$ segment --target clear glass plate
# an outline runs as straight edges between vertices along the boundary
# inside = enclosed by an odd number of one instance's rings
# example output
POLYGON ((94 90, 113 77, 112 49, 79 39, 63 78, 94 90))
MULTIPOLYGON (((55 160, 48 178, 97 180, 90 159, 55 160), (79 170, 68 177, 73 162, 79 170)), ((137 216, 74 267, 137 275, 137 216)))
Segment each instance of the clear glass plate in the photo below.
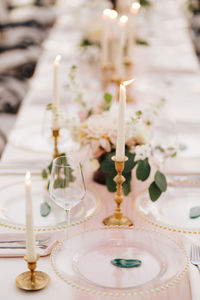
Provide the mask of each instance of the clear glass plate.
POLYGON ((70 285, 90 293, 95 293, 104 295, 125 296, 134 296, 159 291, 168 287, 176 283, 181 278, 188 267, 188 261, 183 249, 175 242, 164 235, 157 232, 138 228, 122 227, 105 227, 103 228, 95 229, 91 231, 79 233, 60 243, 53 249, 51 256, 52 267, 58 276, 70 285), (123 268, 117 267, 111 264, 111 260, 116 258, 135 259, 139 259, 143 262, 140 267, 132 268, 123 268))
POLYGON ((145 220, 157 227, 174 231, 185 233, 189 233, 200 234, 200 217, 192 220, 189 216, 191 207, 200 206, 200 186, 179 186, 168 186, 167 190, 155 203, 150 200, 148 192, 145 192, 139 195, 135 200, 135 206, 140 215, 145 218, 145 220))
MULTIPOLYGON (((45 188, 44 182, 41 180, 32 180, 32 191, 33 207, 35 230, 57 230, 62 229, 66 227, 66 218, 65 211, 50 200, 49 195, 45 188), (49 215, 45 217, 41 216, 40 211, 40 206, 43 201, 47 201, 51 207, 51 211, 49 215)), ((18 182, 18 183, 10 185, 1 189, 0 190, 0 225, 16 229, 23 230, 25 227, 25 189, 24 182, 18 182)), ((100 205, 100 200, 88 189, 84 200, 71 210, 71 225, 79 224, 87 220, 91 217, 96 214, 100 205)))

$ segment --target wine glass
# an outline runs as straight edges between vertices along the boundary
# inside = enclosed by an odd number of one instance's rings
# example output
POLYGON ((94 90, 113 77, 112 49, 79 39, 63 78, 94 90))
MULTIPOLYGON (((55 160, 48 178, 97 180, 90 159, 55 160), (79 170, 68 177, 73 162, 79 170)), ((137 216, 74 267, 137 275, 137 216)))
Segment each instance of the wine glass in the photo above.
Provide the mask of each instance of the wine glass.
POLYGON ((83 167, 81 163, 76 160, 70 155, 61 156, 54 159, 53 162, 51 174, 50 179, 50 184, 49 189, 50 197, 55 203, 66 211, 67 223, 68 227, 70 224, 70 210, 74 207, 84 199, 86 192, 86 188, 83 173, 83 167))

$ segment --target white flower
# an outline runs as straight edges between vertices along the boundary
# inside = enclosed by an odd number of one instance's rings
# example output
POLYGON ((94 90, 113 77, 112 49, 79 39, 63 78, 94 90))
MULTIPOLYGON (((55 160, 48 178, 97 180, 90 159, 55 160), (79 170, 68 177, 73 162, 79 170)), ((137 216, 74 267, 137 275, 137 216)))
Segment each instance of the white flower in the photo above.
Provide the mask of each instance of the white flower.
POLYGON ((140 120, 135 123, 131 123, 131 124, 127 126, 126 131, 126 141, 132 139, 134 139, 136 144, 140 144, 140 145, 148 143, 150 139, 150 131, 148 127, 142 120, 140 120))
POLYGON ((144 159, 149 157, 151 154, 151 149, 150 145, 147 144, 147 145, 136 146, 134 151, 136 155, 135 157, 135 161, 141 160, 145 160, 144 159))

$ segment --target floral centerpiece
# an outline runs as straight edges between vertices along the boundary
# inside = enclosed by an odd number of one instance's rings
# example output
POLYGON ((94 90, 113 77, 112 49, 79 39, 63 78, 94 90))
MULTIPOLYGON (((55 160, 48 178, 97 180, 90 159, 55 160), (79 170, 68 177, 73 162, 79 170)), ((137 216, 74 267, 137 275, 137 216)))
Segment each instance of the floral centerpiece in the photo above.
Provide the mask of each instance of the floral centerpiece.
MULTIPOLYGON (((116 191, 116 185, 113 180, 116 174, 114 163, 111 158, 115 155, 117 129, 117 113, 118 105, 114 104, 111 105, 112 97, 110 94, 105 94, 104 97, 105 103, 103 111, 96 113, 89 112, 83 120, 76 118, 68 120, 68 126, 71 128, 72 134, 75 140, 80 142, 82 146, 89 146, 91 157, 98 160, 99 164, 99 168, 94 174, 94 180, 102 184, 106 184, 109 191, 114 192, 116 191)), ((134 113, 128 112, 126 118, 126 134, 125 153, 128 158, 123 173, 126 179, 123 185, 123 190, 125 195, 130 194, 131 188, 132 170, 135 169, 137 179, 141 181, 146 181, 149 177, 151 173, 151 168, 150 161, 154 154, 154 148, 150 143, 152 136, 153 128, 156 115, 163 102, 162 99, 158 104, 154 105, 142 111, 138 111, 134 113)), ((167 188, 167 182, 164 174, 158 169, 155 174, 154 178, 149 187, 149 194, 152 201, 156 201, 167 188)))
MULTIPOLYGON (((89 158, 98 160, 99 166, 93 177, 98 183, 105 184, 110 192, 115 192, 116 186, 113 180, 116 174, 114 163, 111 159, 115 154, 117 131, 117 117, 118 105, 112 101, 112 95, 106 93, 104 96, 104 102, 95 107, 88 104, 80 87, 76 80, 76 67, 72 66, 69 75, 69 82, 67 88, 72 89, 74 97, 72 97, 79 108, 79 113, 75 113, 70 116, 59 116, 62 121, 62 127, 67 127, 71 132, 72 138, 83 147, 88 147, 89 151, 89 158)), ((151 164, 157 151, 164 153, 170 149, 170 156, 175 156, 176 152, 174 148, 170 147, 164 150, 160 145, 153 146, 151 142, 154 128, 154 124, 160 108, 164 102, 163 98, 157 103, 152 105, 141 111, 133 112, 127 110, 126 121, 126 134, 125 153, 128 158, 123 173, 126 180, 123 184, 123 190, 125 195, 129 194, 131 190, 132 169, 136 170, 136 178, 141 181, 145 181, 150 177, 152 169, 151 164)), ((160 170, 158 163, 157 170, 154 175, 154 178, 149 187, 149 193, 151 201, 156 201, 167 188, 167 184, 165 176, 160 170)), ((54 113, 50 104, 46 107, 54 113)), ((169 152, 166 156, 169 157, 169 152)))

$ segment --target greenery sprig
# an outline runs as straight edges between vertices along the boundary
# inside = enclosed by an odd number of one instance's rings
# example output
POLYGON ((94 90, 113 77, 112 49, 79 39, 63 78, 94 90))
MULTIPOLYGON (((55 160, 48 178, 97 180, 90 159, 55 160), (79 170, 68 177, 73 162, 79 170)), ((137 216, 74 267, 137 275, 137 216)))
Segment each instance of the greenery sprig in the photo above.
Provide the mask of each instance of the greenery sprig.
POLYGON ((137 45, 146 46, 150 46, 148 41, 140 39, 136 39, 135 42, 137 45))

